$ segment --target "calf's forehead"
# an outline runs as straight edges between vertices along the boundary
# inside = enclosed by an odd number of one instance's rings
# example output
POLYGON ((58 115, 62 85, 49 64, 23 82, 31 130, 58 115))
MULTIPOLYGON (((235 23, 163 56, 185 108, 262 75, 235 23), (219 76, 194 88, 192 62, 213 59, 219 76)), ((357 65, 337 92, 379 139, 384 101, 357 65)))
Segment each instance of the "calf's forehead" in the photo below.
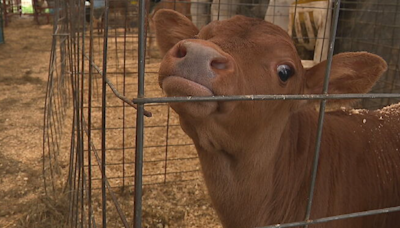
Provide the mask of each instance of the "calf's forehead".
POLYGON ((249 18, 241 15, 237 15, 229 19, 221 21, 214 21, 205 26, 200 33, 204 33, 204 34, 208 33, 209 35, 214 34, 232 36, 246 37, 251 36, 265 34, 279 36, 286 39, 291 39, 287 32, 282 29, 278 26, 264 20, 255 18, 249 18))
POLYGON ((286 31, 285 31, 278 26, 260 19, 250 18, 242 16, 236 16, 230 19, 222 21, 213 21, 202 29, 199 34, 198 38, 210 41, 220 46, 223 50, 228 52, 236 50, 246 50, 254 52, 262 52, 266 54, 270 53, 273 54, 278 53, 279 55, 284 54, 289 57, 296 57, 297 53, 291 38, 286 31))

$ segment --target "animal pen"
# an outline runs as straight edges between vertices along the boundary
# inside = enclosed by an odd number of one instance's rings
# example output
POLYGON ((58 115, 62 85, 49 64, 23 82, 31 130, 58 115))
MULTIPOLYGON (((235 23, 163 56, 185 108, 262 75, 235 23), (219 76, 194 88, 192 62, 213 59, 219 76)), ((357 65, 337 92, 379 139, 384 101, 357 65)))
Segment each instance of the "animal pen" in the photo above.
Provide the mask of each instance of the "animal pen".
MULTIPOLYGON (((218 222, 210 207, 202 182, 196 151, 191 141, 180 128, 178 117, 167 105, 172 102, 231 101, 258 100, 265 103, 269 100, 312 99, 321 100, 317 143, 315 147, 314 166, 312 180, 316 177, 321 134, 326 101, 330 99, 362 99, 356 106, 364 108, 379 108, 399 101, 400 92, 400 0, 355 0, 317 1, 325 4, 307 5, 310 1, 294 1, 287 6, 277 1, 214 1, 222 8, 224 4, 234 8, 234 12, 252 16, 283 17, 287 18, 289 31, 307 65, 326 59, 330 62, 334 53, 349 51, 368 51, 384 58, 388 64, 388 70, 369 94, 345 94, 327 95, 327 84, 320 95, 270 95, 219 97, 188 97, 164 98, 158 84, 157 73, 161 57, 153 40, 154 33, 148 25, 151 10, 157 8, 157 3, 142 0, 136 1, 118 0, 93 1, 87 6, 80 0, 55 0, 53 16, 53 39, 46 98, 43 138, 43 173, 46 195, 67 198, 68 217, 65 222, 71 227, 218 227, 218 222), (275 7, 286 8, 286 14, 268 14, 275 7), (254 9, 264 9, 262 14, 254 14, 254 9), (95 20, 100 11, 103 20, 95 20)), ((400 207, 389 208, 310 220, 314 181, 313 180, 305 220, 290 224, 271 225, 265 227, 296 227, 342 219, 399 211, 400 207)), ((192 5, 204 5, 207 11, 201 15, 210 17, 211 2, 193 2, 192 5)), ((179 1, 172 4, 173 8, 179 3, 190 4, 179 1)), ((197 15, 192 6, 192 18, 197 15)), ((218 13, 214 19, 224 15, 218 13)), ((325 76, 329 77, 329 66, 325 76)))

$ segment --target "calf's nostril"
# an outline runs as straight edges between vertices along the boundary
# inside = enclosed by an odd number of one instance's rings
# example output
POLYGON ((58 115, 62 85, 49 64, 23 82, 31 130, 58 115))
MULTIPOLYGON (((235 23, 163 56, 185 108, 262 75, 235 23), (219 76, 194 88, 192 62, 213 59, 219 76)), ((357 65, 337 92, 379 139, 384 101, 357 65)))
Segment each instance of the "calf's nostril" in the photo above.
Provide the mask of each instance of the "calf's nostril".
POLYGON ((225 60, 220 60, 216 59, 218 60, 212 60, 210 64, 212 68, 220 70, 223 70, 227 68, 227 61, 225 60))
POLYGON ((184 45, 180 45, 177 51, 176 56, 176 57, 181 58, 185 57, 187 53, 187 50, 185 46, 184 45))

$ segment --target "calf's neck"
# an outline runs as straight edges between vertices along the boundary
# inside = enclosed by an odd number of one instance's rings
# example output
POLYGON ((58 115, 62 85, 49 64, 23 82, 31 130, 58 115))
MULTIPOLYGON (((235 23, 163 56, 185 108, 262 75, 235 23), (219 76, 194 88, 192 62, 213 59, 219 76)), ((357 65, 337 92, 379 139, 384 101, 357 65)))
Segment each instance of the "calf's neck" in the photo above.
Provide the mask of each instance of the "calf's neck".
MULTIPOLYGON (((319 101, 255 101, 171 103, 171 107, 178 113, 181 127, 193 141, 197 150, 206 184, 213 204, 224 228, 248 228, 273 224, 299 221, 304 220, 308 196, 317 129, 318 113, 314 107, 319 101)), ((239 16, 223 21, 214 21, 199 31, 188 18, 171 10, 159 10, 154 17, 157 41, 164 56, 159 69, 159 84, 167 96, 194 96, 270 94, 318 94, 322 92, 324 74, 327 63, 323 62, 309 69, 304 69, 290 37, 282 29, 266 21, 239 16)), ((375 111, 343 109, 326 113, 320 155, 311 219, 395 206, 400 206, 400 154, 398 150, 400 146, 400 105, 393 105, 383 109, 375 111)), ((337 54, 333 57, 329 85, 329 93, 367 93, 386 69, 386 61, 375 55, 363 52, 337 54)), ((337 221, 309 226, 323 228, 391 228, 400 226, 400 212, 337 221)), ((343 106, 350 101, 328 101, 328 105, 343 106)))

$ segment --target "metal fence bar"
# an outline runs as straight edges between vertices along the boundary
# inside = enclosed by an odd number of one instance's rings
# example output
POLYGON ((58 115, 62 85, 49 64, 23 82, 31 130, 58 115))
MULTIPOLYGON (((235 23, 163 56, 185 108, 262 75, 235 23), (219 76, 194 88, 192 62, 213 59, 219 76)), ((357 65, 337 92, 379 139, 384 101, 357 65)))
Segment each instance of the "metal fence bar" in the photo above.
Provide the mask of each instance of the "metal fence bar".
MULTIPOLYGON (((200 171, 200 169, 196 169, 192 170, 187 170, 181 171, 169 172, 166 174, 172 175, 186 173, 196 173, 200 171)), ((143 177, 149 177, 160 176, 164 176, 164 172, 160 172, 162 173, 152 173, 143 175, 143 177)), ((108 179, 106 180, 121 179, 123 178, 123 176, 111 176, 106 178, 108 179)), ((101 178, 94 178, 91 180, 97 181, 101 181, 101 178)), ((134 176, 135 175, 130 175, 126 177, 130 177, 133 178, 134 176)), ((165 181, 160 182, 161 183, 165 181)), ((111 188, 111 185, 110 186, 111 188)))
MULTIPOLYGON (((139 104, 137 108, 136 125, 136 140, 135 163, 135 179, 134 177, 135 185, 134 208, 134 228, 142 228, 142 195, 143 181, 142 177, 143 173, 143 158, 144 136, 144 112, 145 112, 143 104, 139 104)), ((146 0, 139 0, 139 24, 138 57, 138 90, 137 97, 144 97, 144 89, 145 63, 146 39, 146 19, 147 21, 146 12, 146 0)))
MULTIPOLYGON (((315 187, 318 168, 319 159, 323 128, 325 113, 326 104, 327 100, 323 99, 320 103, 319 116, 317 134, 314 157, 312 172, 311 179, 310 189, 306 211, 305 220, 306 221, 310 219, 314 194, 315 187)), ((340 0, 336 0, 334 10, 334 20, 331 31, 330 36, 330 42, 326 68, 323 89, 322 93, 325 95, 328 94, 328 90, 330 74, 332 63, 335 40, 339 16, 339 12, 340 0)), ((308 228, 308 224, 304 227, 308 228)))
MULTIPOLYGON (((127 43, 127 26, 128 22, 127 15, 125 17, 124 26, 123 45, 123 84, 123 97, 127 96, 126 95, 126 86, 127 66, 126 60, 127 58, 127 49, 126 45, 127 43)), ((126 142, 125 144, 126 129, 127 131, 126 124, 126 105, 124 101, 123 103, 123 121, 122 125, 123 129, 122 134, 122 139, 123 155, 123 166, 122 170, 123 174, 123 186, 125 186, 125 169, 126 171, 125 165, 126 161, 125 160, 126 153, 125 148, 126 142)), ((127 14, 127 8, 125 13, 127 14)), ((125 187, 123 187, 124 191, 125 187)))
POLYGON ((135 163, 135 185, 134 208, 134 228, 142 228, 142 189, 143 185, 142 181, 143 173, 143 155, 144 133, 144 105, 140 104, 142 105, 138 105, 137 116, 136 140, 135 163))
MULTIPOLYGON (((101 181, 104 182, 110 194, 111 199, 113 202, 119 216, 124 226, 124 228, 129 228, 130 226, 120 206, 116 197, 108 180, 107 176, 103 177, 105 178, 102 177, 101 181)), ((93 147, 94 154, 98 164, 100 167, 101 168, 105 165, 101 164, 100 159, 98 155, 97 151, 93 144, 91 144, 91 147, 93 147)), ((103 221, 105 219, 107 219, 103 217, 103 221)))
MULTIPOLYGON (((88 144, 87 156, 88 188, 87 187, 88 195, 88 209, 89 215, 88 224, 88 228, 92 228, 92 217, 94 221, 92 202, 92 152, 91 148, 92 138, 92 95, 93 65, 89 64, 89 70, 88 87, 87 120, 87 146, 88 144)), ((94 26, 93 24, 93 20, 90 20, 90 26, 89 24, 90 29, 89 46, 89 63, 93 62, 94 52, 94 47, 93 30, 94 26)), ((94 16, 94 4, 90 4, 90 17, 93 18, 94 16)), ((96 224, 93 220, 94 227, 96 224)), ((85 124, 83 128, 85 130, 85 124)))
POLYGON ((328 217, 300 222, 289 223, 283 224, 277 224, 268 226, 260 227, 258 228, 284 228, 295 227, 314 224, 325 223, 332 221, 342 220, 345 219, 361 217, 380 214, 395 212, 400 211, 400 206, 396 207, 385 208, 383 209, 372 210, 361 212, 346 214, 335 216, 328 217))
MULTIPOLYGON (((84 148, 85 142, 83 137, 84 131, 82 124, 84 117, 84 111, 83 107, 85 90, 85 57, 84 59, 85 51, 85 41, 86 39, 85 34, 87 30, 86 22, 85 24, 84 21, 85 19, 83 15, 86 15, 86 9, 85 5, 80 2, 78 6, 78 12, 82 13, 79 18, 79 21, 82 21, 82 30, 78 37, 78 43, 81 37, 81 49, 79 54, 81 63, 79 75, 80 75, 80 89, 79 116, 79 127, 78 131, 79 135, 79 161, 81 177, 80 201, 81 205, 80 211, 81 215, 80 227, 83 228, 86 223, 86 220, 90 221, 90 217, 86 218, 85 209, 86 209, 85 204, 85 192, 87 192, 86 180, 86 176, 84 164, 84 148)), ((90 216, 90 211, 88 211, 88 212, 90 216)))
POLYGON ((102 125, 101 147, 102 153, 101 162, 102 184, 102 220, 103 228, 107 228, 107 211, 106 213, 107 206, 106 183, 107 182, 106 177, 106 119, 106 106, 107 72, 107 59, 108 37, 108 28, 109 0, 105 0, 104 19, 104 27, 103 50, 103 54, 102 89, 102 120, 101 127, 102 125))
POLYGON ((140 104, 155 104, 184 102, 188 102, 227 101, 251 101, 274 100, 320 100, 324 99, 328 100, 347 99, 368 99, 391 98, 400 98, 400 93, 395 93, 391 94, 385 93, 373 93, 369 94, 323 94, 301 95, 247 95, 225 96, 220 96, 198 97, 165 97, 143 98, 137 98, 133 99, 133 103, 140 104))
MULTIPOLYGON (((153 182, 143 183, 143 186, 154 186, 163 184, 180 183, 189 182, 198 180, 198 178, 190 178, 192 179, 188 179, 176 181, 168 181, 164 183, 164 181, 157 182, 153 182)), ((121 185, 119 186, 114 186, 110 188, 112 189, 118 189, 124 187, 121 185)), ((126 187, 133 187, 136 185, 132 184, 126 184, 125 188, 126 187)), ((102 188, 93 188, 93 190, 99 190, 102 188)))
MULTIPOLYGON (((55 64, 56 58, 56 54, 57 37, 53 35, 52 40, 50 58, 49 67, 49 72, 47 82, 48 80, 47 87, 45 97, 45 101, 43 119, 44 126, 43 129, 43 139, 42 144, 43 148, 42 153, 43 151, 43 157, 46 157, 46 150, 50 148, 50 144, 49 137, 52 124, 49 117, 52 113, 54 87, 53 80, 54 71, 50 70, 55 64), (45 147, 47 143, 47 148, 45 147)), ((42 168, 44 185, 44 189, 46 196, 48 193, 46 175, 43 175, 46 173, 45 160, 43 160, 42 168)), ((56 25, 52 25, 54 26, 53 31, 54 35, 56 25)), ((58 15, 58 11, 56 11, 54 15, 58 15)), ((54 186, 52 190, 54 192, 54 186)), ((48 157, 51 159, 51 156, 48 157)))
MULTIPOLYGON (((159 145, 147 146, 143 146, 143 148, 162 148, 166 146, 165 144, 157 144, 159 145)), ((195 144, 191 144, 187 143, 188 144, 169 144, 170 147, 187 146, 191 146, 195 144)), ((111 151, 122 150, 122 148, 107 148, 106 151, 111 151)), ((131 147, 127 147, 124 149, 135 149, 137 148, 133 146, 131 147)), ((109 164, 107 163, 106 163, 107 165, 109 164)))

